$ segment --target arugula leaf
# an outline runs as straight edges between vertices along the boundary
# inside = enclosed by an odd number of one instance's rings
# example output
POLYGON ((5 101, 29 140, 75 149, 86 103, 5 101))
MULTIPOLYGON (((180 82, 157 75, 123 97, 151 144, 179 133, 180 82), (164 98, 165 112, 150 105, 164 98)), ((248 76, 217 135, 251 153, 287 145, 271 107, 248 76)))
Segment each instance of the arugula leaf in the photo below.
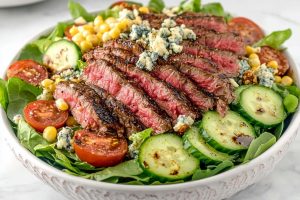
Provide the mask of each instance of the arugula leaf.
POLYGON ((277 31, 273 32, 270 34, 266 36, 255 44, 254 43, 254 47, 268 46, 273 48, 276 49, 280 49, 281 45, 287 40, 291 37, 292 33, 292 31, 291 29, 287 29, 285 30, 277 31))
POLYGON ((187 11, 196 12, 200 12, 201 10, 201 0, 190 0, 188 1, 184 0, 180 3, 179 8, 179 10, 182 12, 189 12, 187 11))
POLYGON ((48 142, 38 133, 30 126, 26 123, 24 119, 20 119, 20 120, 18 123, 17 136, 20 141, 21 144, 27 149, 34 154, 35 153, 35 149, 34 148, 38 145, 42 145, 40 144, 47 145, 48 145, 48 142))
POLYGON ((257 157, 263 153, 268 149, 275 143, 276 143, 276 138, 273 134, 266 132, 265 132, 262 134, 257 138, 251 142, 251 143, 244 159, 244 163, 245 162, 249 161, 257 157))
POLYGON ((149 4, 148 5, 148 6, 150 10, 155 12, 158 13, 162 12, 165 7, 165 4, 163 0, 150 0, 149 4))
POLYGON ((91 14, 79 3, 74 2, 73 0, 69 0, 68 6, 70 13, 74 20, 75 19, 79 17, 83 17, 86 21, 90 22, 88 21, 93 21, 95 17, 95 16, 91 14))
POLYGON ((19 56, 18 60, 22 60, 31 59, 39 63, 42 63, 43 61, 43 55, 39 48, 36 44, 29 44, 25 46, 22 50, 19 56))
POLYGON ((0 79, 0 103, 3 109, 6 111, 8 103, 7 87, 7 85, 6 81, 5 81, 2 79, 0 79))
POLYGON ((192 177, 192 180, 197 180, 213 176, 220 173, 230 169, 235 165, 230 161, 227 160, 215 166, 211 166, 205 170, 199 169, 196 170, 192 177))
POLYGON ((18 78, 11 78, 8 80, 7 87, 7 91, 9 103, 7 109, 7 115, 10 120, 13 121, 13 117, 18 114, 23 114, 23 110, 26 105, 30 102, 34 101, 39 94, 41 94, 42 90, 41 89, 30 84, 18 78))

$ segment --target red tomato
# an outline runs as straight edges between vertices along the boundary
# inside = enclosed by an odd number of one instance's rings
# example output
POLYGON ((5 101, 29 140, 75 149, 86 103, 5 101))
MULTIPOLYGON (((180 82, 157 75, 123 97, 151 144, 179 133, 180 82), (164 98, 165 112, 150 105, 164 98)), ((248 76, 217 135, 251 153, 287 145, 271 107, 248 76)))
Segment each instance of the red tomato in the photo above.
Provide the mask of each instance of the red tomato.
POLYGON ((128 150, 128 147, 126 139, 111 135, 107 134, 99 134, 91 132, 87 130, 80 130, 75 133, 74 138, 74 148, 75 152, 80 159, 81 160, 86 162, 96 167, 106 167, 113 166, 121 162, 124 158, 128 150))
POLYGON ((284 54, 280 51, 272 48, 270 47, 265 46, 261 48, 261 53, 260 51, 259 56, 261 63, 267 63, 274 60, 277 61, 278 65, 278 75, 281 76, 282 76, 288 71, 289 67, 289 63, 287 59, 284 54))
POLYGON ((264 37, 264 33, 260 27, 254 22, 249 19, 242 17, 236 17, 238 18, 234 18, 228 23, 229 27, 229 30, 232 32, 239 34, 242 38, 245 44, 250 45, 251 45, 258 41, 264 37))
POLYGON ((68 118, 68 111, 59 111, 55 104, 55 101, 51 100, 38 100, 27 104, 27 105, 24 109, 24 115, 25 119, 27 122, 29 124, 38 131, 41 132, 48 126, 53 126, 57 128, 59 128, 63 126, 67 120, 68 118))
POLYGON ((17 77, 23 80, 36 86, 37 85, 43 80, 47 78, 48 78, 48 74, 47 69, 43 66, 32 60, 19 60, 21 61, 17 61, 11 65, 8 69, 7 73, 7 77, 9 78, 13 77, 17 77))

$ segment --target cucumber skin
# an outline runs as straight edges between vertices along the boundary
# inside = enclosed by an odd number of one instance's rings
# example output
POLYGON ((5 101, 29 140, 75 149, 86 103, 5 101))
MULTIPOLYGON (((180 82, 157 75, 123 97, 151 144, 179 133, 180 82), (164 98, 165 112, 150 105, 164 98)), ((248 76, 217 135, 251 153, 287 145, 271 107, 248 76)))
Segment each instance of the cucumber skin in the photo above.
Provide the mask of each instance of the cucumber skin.
POLYGON ((240 99, 241 93, 246 89, 250 87, 250 85, 243 85, 239 86, 234 92, 235 96, 235 100, 232 102, 232 106, 233 104, 235 108, 236 104, 237 105, 240 99))
MULTIPOLYGON (((188 136, 186 134, 183 136, 184 146, 184 147, 188 152, 189 153, 202 162, 203 162, 207 165, 211 165, 218 164, 224 161, 214 160, 200 152, 199 150, 194 147, 193 146, 189 141, 188 136)), ((231 162, 233 160, 232 158, 231 162)))
MULTIPOLYGON (((195 169, 191 174, 190 176, 183 178, 177 178, 171 179, 173 178, 168 178, 155 174, 146 168, 143 164, 141 158, 140 160, 140 156, 138 156, 138 162, 141 167, 144 171, 144 173, 155 180, 157 180, 163 183, 164 182, 170 181, 183 180, 189 180, 189 179, 195 172, 198 168, 195 168, 195 169)), ((147 138, 142 144, 140 148, 141 149, 146 141, 152 137, 155 137, 155 136, 151 136, 151 137, 147 138)), ((195 158, 195 162, 196 161, 198 166, 200 166, 200 162, 199 160, 195 158)), ((170 135, 178 137, 181 139, 179 136, 172 134, 168 134, 170 135)), ((167 135, 165 134, 160 134, 163 135, 167 135)), ((157 136, 161 136, 159 135, 155 135, 157 136)), ((190 153, 188 152, 187 152, 188 154, 190 153)))
MULTIPOLYGON (((241 104, 241 99, 240 97, 239 101, 236 106, 233 106, 236 108, 236 112, 240 113, 240 114, 248 120, 250 124, 257 125, 263 128, 271 128, 276 126, 280 124, 281 122, 282 124, 282 121, 276 124, 268 125, 262 123, 252 118, 243 108, 241 104)), ((283 106, 284 113, 285 117, 284 115, 283 122, 286 118, 287 116, 287 112, 286 114, 285 110, 283 106)), ((280 96, 279 94, 274 91, 276 94, 280 96)), ((244 91, 242 91, 241 96, 243 92, 244 91)))

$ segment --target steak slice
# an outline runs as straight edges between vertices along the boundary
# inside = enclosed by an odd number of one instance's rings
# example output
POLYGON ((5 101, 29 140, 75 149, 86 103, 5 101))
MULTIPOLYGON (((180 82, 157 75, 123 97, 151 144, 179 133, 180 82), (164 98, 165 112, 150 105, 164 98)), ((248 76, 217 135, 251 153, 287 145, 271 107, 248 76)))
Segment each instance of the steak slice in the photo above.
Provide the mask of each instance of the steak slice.
POLYGON ((133 134, 141 131, 145 129, 146 128, 137 118, 124 104, 117 100, 112 96, 108 94, 105 90, 96 86, 90 85, 105 102, 105 104, 108 108, 114 115, 118 116, 120 122, 124 127, 126 131, 128 137, 133 134))
MULTIPOLYGON (((176 122, 179 115, 191 116, 195 120, 198 116, 197 112, 195 112, 191 105, 191 103, 183 96, 174 89, 166 84, 165 82, 161 81, 153 76, 149 73, 138 68, 131 64, 126 63, 122 58, 112 55, 111 52, 113 51, 115 52, 120 50, 118 49, 111 49, 107 48, 105 49, 101 48, 97 48, 94 59, 102 59, 107 61, 114 65, 118 69, 136 82, 142 88, 162 109, 166 111, 171 118, 176 122)), ((128 51, 128 56, 132 55, 128 51)))
MULTIPOLYGON (((186 43, 183 47, 183 52, 187 54, 191 54, 197 56, 210 60, 214 62, 218 65, 220 71, 219 73, 225 75, 229 77, 234 77, 238 76, 239 72, 240 69, 238 56, 230 52, 217 50, 208 49, 207 47, 201 46, 191 46, 187 44, 186 43)), ((191 44, 193 43, 188 43, 191 44)))
POLYGON ((103 44, 103 47, 110 47, 112 49, 121 49, 126 50, 132 52, 135 56, 139 56, 144 50, 142 46, 133 41, 129 40, 119 39, 115 39, 117 40, 112 40, 108 41, 103 44))
POLYGON ((84 69, 82 77, 87 83, 97 86, 107 91, 111 95, 130 109, 146 127, 152 128, 156 133, 162 133, 172 129, 172 126, 170 120, 166 114, 160 110, 158 106, 140 89, 129 81, 116 69, 108 62, 102 60, 98 60, 94 62, 89 62, 86 68, 84 69))
POLYGON ((70 107, 71 112, 75 119, 83 127, 95 131, 115 133, 119 135, 123 135, 124 131, 123 126, 119 123, 118 118, 114 116, 106 105, 104 101, 93 89, 86 85, 81 83, 76 83, 67 81, 65 82, 60 82, 56 87, 54 94, 54 98, 57 99, 61 98, 65 100, 70 107))

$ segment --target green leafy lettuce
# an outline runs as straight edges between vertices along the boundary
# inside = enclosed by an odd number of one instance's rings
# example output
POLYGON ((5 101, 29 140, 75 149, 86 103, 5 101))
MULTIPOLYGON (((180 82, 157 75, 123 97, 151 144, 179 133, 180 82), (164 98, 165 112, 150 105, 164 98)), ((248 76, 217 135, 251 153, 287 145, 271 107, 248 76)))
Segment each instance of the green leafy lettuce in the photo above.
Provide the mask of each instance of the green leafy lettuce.
POLYGON ((89 22, 90 21, 94 20, 95 16, 94 15, 89 13, 82 5, 78 3, 73 1, 74 0, 69 0, 68 5, 69 10, 71 15, 73 18, 74 19, 81 17, 85 19, 85 20, 89 22))
POLYGON ((255 44, 253 45, 256 47, 267 46, 271 47, 275 49, 280 49, 280 48, 284 42, 290 38, 292 34, 292 30, 291 29, 287 29, 285 30, 277 31, 273 32, 270 34, 266 36, 255 44))
POLYGON ((149 7, 151 11, 159 13, 160 12, 162 12, 165 7, 165 4, 163 0, 150 0, 149 5, 148 3, 148 7, 149 7))
POLYGON ((7 86, 6 80, 5 82, 3 79, 0 79, 0 103, 3 109, 5 110, 7 109, 8 101, 7 86))
POLYGON ((42 63, 43 57, 43 55, 39 48, 36 44, 32 43, 27 45, 21 50, 18 60, 22 60, 31 59, 39 63, 42 63))

